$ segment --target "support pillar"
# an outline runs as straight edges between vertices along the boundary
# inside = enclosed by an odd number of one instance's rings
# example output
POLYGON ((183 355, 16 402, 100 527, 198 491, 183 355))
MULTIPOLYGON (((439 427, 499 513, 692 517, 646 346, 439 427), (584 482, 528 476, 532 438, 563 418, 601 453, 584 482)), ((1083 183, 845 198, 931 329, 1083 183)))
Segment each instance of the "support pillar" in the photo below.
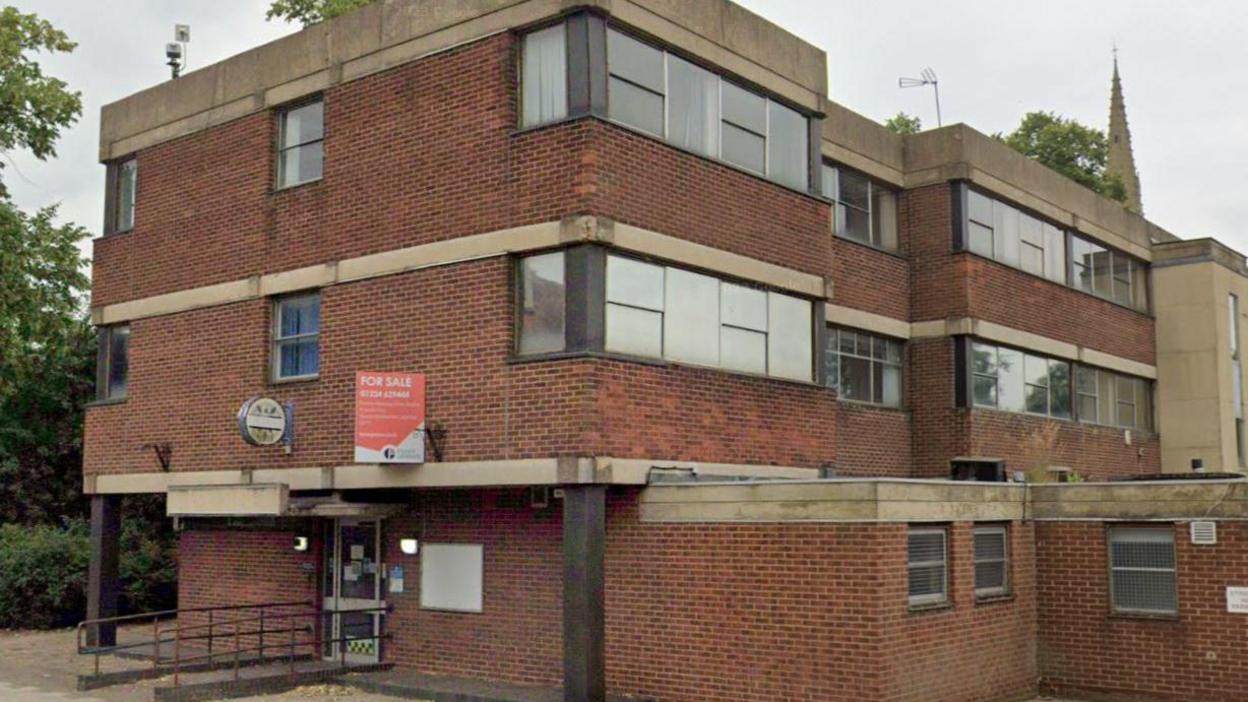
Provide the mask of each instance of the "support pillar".
POLYGON ((605 669, 605 624, 604 585, 606 485, 577 485, 564 488, 563 513, 563 557, 564 597, 563 606, 564 702, 606 702, 605 669))
MULTIPOLYGON (((88 577, 87 606, 87 619, 97 619, 117 616, 120 589, 119 566, 119 554, 121 526, 120 519, 120 495, 92 495, 91 503, 90 559, 88 577)), ((111 623, 87 628, 87 644, 93 646, 111 646, 116 644, 116 625, 111 623)))

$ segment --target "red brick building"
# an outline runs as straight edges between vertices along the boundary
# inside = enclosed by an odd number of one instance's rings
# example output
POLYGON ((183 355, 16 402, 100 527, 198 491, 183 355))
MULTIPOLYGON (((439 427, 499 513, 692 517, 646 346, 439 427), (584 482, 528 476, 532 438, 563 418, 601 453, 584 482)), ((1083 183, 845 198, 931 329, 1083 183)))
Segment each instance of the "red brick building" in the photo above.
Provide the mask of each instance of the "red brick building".
POLYGON ((564 688, 568 700, 602 700, 605 689, 664 700, 1013 700, 1043 688, 1176 699, 1239 699, 1248 679, 1234 660, 1224 588, 1243 583, 1241 483, 1099 483, 1163 470, 1155 401, 1159 362, 1151 262, 1173 235, 961 124, 903 138, 827 100, 824 52, 728 2, 493 0, 430 3, 407 0, 374 4, 106 106, 100 156, 109 169, 105 235, 96 241, 92 311, 101 333, 99 401, 88 411, 84 475, 93 506, 92 615, 115 611, 117 502, 127 494, 164 493, 181 530, 180 604, 188 607, 306 599, 330 611, 331 652, 431 673, 564 688), (424 431, 361 455, 359 374, 420 374, 424 431), (1190 520, 1225 525, 1216 544, 1188 543, 1190 520))

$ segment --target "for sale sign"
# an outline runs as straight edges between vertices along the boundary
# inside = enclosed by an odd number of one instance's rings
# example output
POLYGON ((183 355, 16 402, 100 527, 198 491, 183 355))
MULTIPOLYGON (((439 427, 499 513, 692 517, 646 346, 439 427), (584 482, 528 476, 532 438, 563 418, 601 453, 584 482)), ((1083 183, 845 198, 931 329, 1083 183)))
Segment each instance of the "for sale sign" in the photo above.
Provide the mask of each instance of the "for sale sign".
POLYGON ((355 398, 355 444, 354 455, 356 463, 423 463, 426 413, 426 380, 423 374, 387 372, 357 372, 355 398))

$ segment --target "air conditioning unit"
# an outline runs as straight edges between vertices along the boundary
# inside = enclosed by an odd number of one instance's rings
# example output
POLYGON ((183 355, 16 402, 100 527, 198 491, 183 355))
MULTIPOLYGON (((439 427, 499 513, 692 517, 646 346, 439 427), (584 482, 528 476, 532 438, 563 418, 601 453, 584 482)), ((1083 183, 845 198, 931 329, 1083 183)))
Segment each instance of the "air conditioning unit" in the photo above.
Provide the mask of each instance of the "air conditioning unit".
POLYGON ((1191 543, 1195 545, 1213 545, 1217 544, 1217 522, 1205 520, 1203 521, 1195 521, 1190 523, 1190 533, 1191 543))

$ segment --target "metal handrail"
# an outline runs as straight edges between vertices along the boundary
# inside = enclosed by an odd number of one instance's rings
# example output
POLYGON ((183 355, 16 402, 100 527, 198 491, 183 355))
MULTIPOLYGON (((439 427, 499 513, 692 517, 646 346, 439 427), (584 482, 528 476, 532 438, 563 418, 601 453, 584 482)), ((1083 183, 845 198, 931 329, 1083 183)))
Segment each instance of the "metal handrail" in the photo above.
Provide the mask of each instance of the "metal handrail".
POLYGON ((83 643, 82 635, 89 627, 104 624, 119 624, 139 620, 157 620, 161 618, 191 613, 234 611, 262 608, 273 608, 297 606, 315 607, 315 603, 307 600, 298 601, 268 602, 240 605, 205 606, 173 609, 83 620, 76 625, 76 641, 79 655, 108 652, 114 650, 123 650, 140 647, 146 644, 103 646, 86 647, 83 643))

